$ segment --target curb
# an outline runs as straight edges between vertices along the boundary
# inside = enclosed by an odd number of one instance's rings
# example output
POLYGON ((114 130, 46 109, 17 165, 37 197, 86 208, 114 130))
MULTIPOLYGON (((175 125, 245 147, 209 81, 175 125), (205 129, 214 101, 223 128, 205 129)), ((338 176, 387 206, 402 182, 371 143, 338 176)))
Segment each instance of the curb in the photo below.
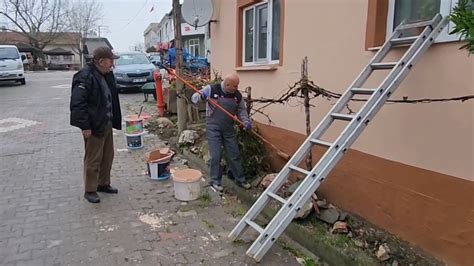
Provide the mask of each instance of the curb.
MULTIPOLYGON (((375 259, 361 252, 355 258, 347 254, 342 250, 326 243, 320 240, 317 235, 321 232, 312 231, 300 224, 292 222, 286 229, 282 236, 286 235, 289 238, 330 265, 381 265, 375 259)), ((250 207, 257 199, 253 193, 239 187, 232 181, 225 176, 222 177, 223 186, 233 193, 236 194, 243 204, 250 208, 250 207)), ((189 162, 190 166, 201 169, 203 173, 208 174, 208 168, 203 160, 188 150, 183 150, 182 154, 189 162)), ((261 214, 267 219, 273 217, 276 211, 268 207, 265 207, 261 214)))

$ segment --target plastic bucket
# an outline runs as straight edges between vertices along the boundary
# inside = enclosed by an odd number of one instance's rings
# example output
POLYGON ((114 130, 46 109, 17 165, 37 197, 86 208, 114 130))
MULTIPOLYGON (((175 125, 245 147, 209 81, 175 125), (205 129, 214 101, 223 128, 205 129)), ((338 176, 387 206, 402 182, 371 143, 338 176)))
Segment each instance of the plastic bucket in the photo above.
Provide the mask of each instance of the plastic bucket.
POLYGON ((201 184, 200 183, 202 175, 200 171, 193 169, 185 169, 181 170, 178 170, 173 173, 174 192, 175 198, 181 201, 190 201, 198 199, 200 195, 201 184))
POLYGON ((136 134, 127 134, 126 132, 125 137, 126 135, 127 144, 127 148, 132 149, 138 149, 143 148, 143 137, 144 133, 136 134))
POLYGON ((136 115, 128 115, 124 117, 125 123, 125 134, 140 134, 144 132, 143 123, 144 120, 143 117, 138 118, 138 116, 136 115))
POLYGON ((165 180, 169 179, 170 175, 170 164, 171 160, 175 153, 168 149, 163 149, 159 150, 155 150, 147 153, 145 159, 147 163, 148 175, 152 180, 165 180))

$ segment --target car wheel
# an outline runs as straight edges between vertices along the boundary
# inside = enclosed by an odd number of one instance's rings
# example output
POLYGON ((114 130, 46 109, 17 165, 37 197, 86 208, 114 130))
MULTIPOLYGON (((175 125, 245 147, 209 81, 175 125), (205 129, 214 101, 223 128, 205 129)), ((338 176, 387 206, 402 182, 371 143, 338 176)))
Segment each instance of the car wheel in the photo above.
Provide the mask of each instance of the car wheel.
POLYGON ((25 78, 21 79, 19 81, 21 85, 25 85, 26 83, 26 82, 25 78))

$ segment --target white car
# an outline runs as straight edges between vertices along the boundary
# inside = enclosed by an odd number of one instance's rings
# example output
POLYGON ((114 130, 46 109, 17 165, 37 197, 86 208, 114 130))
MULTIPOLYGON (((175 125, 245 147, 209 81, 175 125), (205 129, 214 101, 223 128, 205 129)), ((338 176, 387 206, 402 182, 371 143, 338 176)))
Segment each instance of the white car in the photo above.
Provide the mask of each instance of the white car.
POLYGON ((21 56, 16 46, 10 45, 0 45, 0 81, 15 81, 19 82, 23 85, 26 83, 23 64, 24 56, 25 55, 21 56))

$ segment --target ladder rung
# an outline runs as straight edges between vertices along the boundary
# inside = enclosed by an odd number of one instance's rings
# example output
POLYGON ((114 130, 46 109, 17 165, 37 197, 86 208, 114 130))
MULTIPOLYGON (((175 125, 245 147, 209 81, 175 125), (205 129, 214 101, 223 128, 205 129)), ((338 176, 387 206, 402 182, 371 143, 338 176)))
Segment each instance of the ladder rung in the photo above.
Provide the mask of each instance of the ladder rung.
POLYGON ((413 36, 409 37, 397 38, 391 40, 391 43, 395 45, 411 44, 417 40, 418 36, 413 36))
POLYGON ((432 20, 428 20, 426 21, 425 21, 414 23, 402 25, 398 28, 399 31, 404 30, 415 28, 424 27, 431 25, 432 25, 433 21, 432 20))
POLYGON ((383 62, 381 63, 372 63, 371 66, 373 69, 390 69, 394 68, 397 64, 397 62, 383 62))
POLYGON ((347 121, 351 121, 354 117, 353 115, 344 114, 336 113, 332 113, 331 116, 335 119, 343 120, 347 121))
POLYGON ((320 145, 322 146, 329 147, 333 144, 332 143, 317 139, 310 139, 310 141, 314 144, 320 145))
POLYGON ((371 95, 372 94, 376 91, 376 89, 372 89, 356 88, 352 88, 351 91, 355 94, 371 95))
POLYGON ((306 170, 301 168, 294 165, 290 165, 289 168, 293 170, 297 171, 306 175, 308 175, 310 172, 306 170))
POLYGON ((283 204, 287 203, 286 202, 286 200, 281 197, 280 196, 276 194, 271 192, 267 192, 268 196, 269 196, 277 200, 283 204))
POLYGON ((246 223, 261 234, 262 232, 263 234, 264 229, 260 226, 254 222, 250 220, 246 220, 246 223))

